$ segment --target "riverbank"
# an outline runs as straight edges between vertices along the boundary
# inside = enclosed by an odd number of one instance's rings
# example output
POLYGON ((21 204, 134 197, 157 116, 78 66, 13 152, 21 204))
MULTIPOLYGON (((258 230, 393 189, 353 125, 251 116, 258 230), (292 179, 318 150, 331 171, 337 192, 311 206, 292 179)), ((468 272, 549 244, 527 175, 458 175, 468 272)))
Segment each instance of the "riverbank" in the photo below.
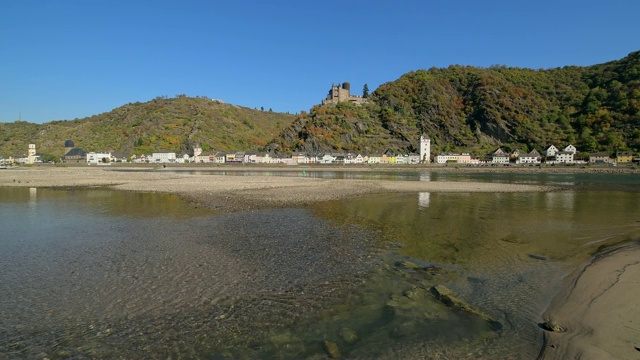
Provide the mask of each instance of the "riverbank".
POLYGON ((561 327, 558 332, 545 332, 545 344, 539 359, 549 360, 562 359, 640 359, 640 282, 640 241, 635 241, 627 245, 602 252, 573 273, 573 278, 565 289, 557 295, 549 308, 545 313, 545 321, 549 321, 561 327))

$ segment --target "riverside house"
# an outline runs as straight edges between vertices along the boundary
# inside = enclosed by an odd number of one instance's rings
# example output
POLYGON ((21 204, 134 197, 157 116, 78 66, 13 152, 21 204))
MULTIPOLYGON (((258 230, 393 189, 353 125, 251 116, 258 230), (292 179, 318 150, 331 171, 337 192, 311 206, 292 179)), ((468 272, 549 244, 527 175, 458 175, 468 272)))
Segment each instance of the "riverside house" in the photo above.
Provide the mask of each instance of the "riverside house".
POLYGON ((526 154, 520 154, 518 158, 516 160, 516 164, 540 164, 541 162, 541 154, 535 149, 530 152, 526 154))
POLYGON ((112 155, 110 152, 90 152, 86 154, 86 160, 88 165, 110 165, 111 163, 116 161, 116 160, 112 155))
POLYGON ((592 164, 604 164, 613 163, 613 161, 610 157, 608 153, 605 153, 601 152, 599 153, 593 153, 589 154, 589 163, 592 164))
POLYGON ((617 152, 616 157, 616 161, 619 163, 629 163, 633 161, 633 154, 630 152, 617 152))
POLYGON ((492 154, 491 159, 491 163, 494 164, 499 164, 508 165, 509 163, 509 155, 506 153, 500 148, 499 148, 492 154))

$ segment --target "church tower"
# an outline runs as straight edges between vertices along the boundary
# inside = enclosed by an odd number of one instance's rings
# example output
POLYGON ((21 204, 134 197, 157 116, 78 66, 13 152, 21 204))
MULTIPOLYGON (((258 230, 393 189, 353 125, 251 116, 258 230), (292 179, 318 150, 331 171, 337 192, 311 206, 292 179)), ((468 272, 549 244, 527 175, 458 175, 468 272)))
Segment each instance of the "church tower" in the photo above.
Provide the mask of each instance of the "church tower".
POLYGON ((66 140, 64 144, 65 149, 64 150, 64 155, 65 155, 71 151, 75 146, 73 141, 71 140, 66 140))
POLYGON ((430 143, 431 141, 428 135, 424 134, 420 137, 420 144, 419 148, 420 152, 420 162, 425 164, 430 163, 430 159, 431 155, 430 150, 430 143))

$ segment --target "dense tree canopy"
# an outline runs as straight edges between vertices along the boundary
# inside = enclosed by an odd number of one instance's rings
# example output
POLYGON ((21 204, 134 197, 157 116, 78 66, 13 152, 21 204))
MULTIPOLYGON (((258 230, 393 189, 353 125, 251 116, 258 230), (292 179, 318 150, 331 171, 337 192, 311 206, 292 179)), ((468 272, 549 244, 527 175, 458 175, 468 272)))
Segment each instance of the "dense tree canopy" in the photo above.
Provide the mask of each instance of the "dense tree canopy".
POLYGON ((420 133, 429 133, 436 152, 461 150, 483 152, 499 146, 524 150, 542 149, 549 145, 563 146, 574 143, 582 151, 640 151, 640 52, 635 52, 620 60, 587 67, 568 66, 561 68, 539 70, 494 66, 487 68, 453 65, 446 68, 412 71, 394 81, 382 85, 372 93, 366 106, 360 107, 342 104, 313 108, 309 115, 297 121, 276 140, 279 149, 287 151, 306 150, 349 150, 360 151, 364 149, 387 150, 406 152, 416 150, 420 133))

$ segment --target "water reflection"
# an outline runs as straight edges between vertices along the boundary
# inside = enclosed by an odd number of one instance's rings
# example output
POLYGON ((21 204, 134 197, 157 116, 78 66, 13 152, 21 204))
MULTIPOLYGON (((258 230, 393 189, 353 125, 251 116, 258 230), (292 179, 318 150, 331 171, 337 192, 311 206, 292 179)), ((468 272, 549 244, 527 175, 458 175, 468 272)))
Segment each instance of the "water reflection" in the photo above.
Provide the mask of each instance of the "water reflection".
POLYGON ((573 211, 575 207, 576 196, 576 192, 570 191, 566 191, 562 192, 550 192, 545 194, 546 207, 545 211, 554 212, 562 212, 573 211))
POLYGON ((420 209, 428 208, 430 203, 430 198, 431 194, 428 192, 419 192, 418 195, 418 205, 420 209))
MULTIPOLYGON (((174 172, 198 175, 249 176, 274 176, 297 177, 309 177, 331 179, 386 180, 411 181, 452 181, 466 182, 471 181, 497 183, 530 184, 561 186, 569 188, 580 187, 604 190, 640 191, 640 179, 637 174, 577 173, 561 173, 537 172, 505 173, 490 171, 486 172, 478 171, 443 171, 436 168, 427 170, 410 167, 400 170, 386 171, 382 168, 372 169, 368 171, 350 170, 337 170, 341 167, 335 166, 317 170, 313 167, 305 167, 299 170, 252 170, 251 165, 233 170, 217 170, 210 168, 204 168, 200 170, 184 170, 177 168, 170 170, 174 172)), ((145 172, 154 170, 126 169, 118 169, 112 171, 129 172, 145 172)))
POLYGON ((538 317, 559 285, 562 275, 601 246, 640 237, 640 192, 576 191, 549 193, 448 194, 427 192, 415 194, 384 194, 316 204, 309 209, 289 209, 220 215, 193 206, 172 195, 128 193, 104 190, 62 191, 0 188, 0 225, 3 231, 0 241, 0 358, 32 358, 42 353, 52 358, 184 357, 197 358, 319 358, 327 355, 320 344, 326 340, 337 344, 345 357, 376 358, 535 358, 540 344, 538 317), (448 308, 434 299, 430 288, 443 284, 504 327, 497 331, 481 318, 448 308))
POLYGON ((33 187, 30 187, 29 190, 29 201, 28 203, 32 213, 35 211, 35 208, 37 200, 37 188, 33 187))
MULTIPOLYGON (((499 358, 535 358, 541 342, 539 329, 536 325, 542 312, 560 285, 562 276, 587 259, 602 245, 609 245, 640 238, 640 225, 636 214, 640 213, 640 192, 567 191, 550 193, 523 193, 473 194, 419 193, 417 203, 413 194, 400 194, 368 196, 313 206, 318 215, 343 225, 356 223, 368 227, 378 228, 384 238, 399 246, 396 252, 423 268, 449 268, 431 281, 443 281, 463 298, 469 300, 507 326, 501 335, 501 343, 488 342, 499 358)), ((490 349, 475 344, 486 352, 490 349)), ((466 358, 463 354, 454 358, 466 358)))

